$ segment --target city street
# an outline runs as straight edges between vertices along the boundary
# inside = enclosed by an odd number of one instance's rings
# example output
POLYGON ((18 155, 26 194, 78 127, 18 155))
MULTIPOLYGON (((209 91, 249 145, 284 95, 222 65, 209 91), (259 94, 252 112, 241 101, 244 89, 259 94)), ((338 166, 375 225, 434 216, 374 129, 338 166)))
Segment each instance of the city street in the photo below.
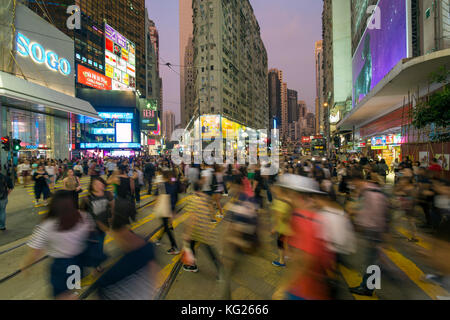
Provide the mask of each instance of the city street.
MULTIPOLYGON (((430 254, 431 243, 425 240, 426 233, 415 243, 407 242, 409 232, 404 217, 393 232, 391 241, 383 246, 381 265, 381 289, 372 297, 353 295, 348 291, 349 287, 357 286, 361 280, 363 261, 363 251, 358 250, 358 254, 346 257, 338 266, 337 295, 338 299, 351 300, 395 300, 399 299, 410 300, 437 299, 441 296, 449 296, 448 291, 438 285, 423 281, 423 275, 432 272, 424 254, 430 254)), ((28 249, 25 243, 31 233, 33 224, 41 220, 46 208, 30 206, 21 210, 11 211, 25 202, 32 204, 32 196, 24 189, 18 187, 13 191, 8 209, 8 231, 2 233, 0 251, 0 299, 50 299, 48 278, 48 270, 50 259, 45 259, 31 267, 26 274, 16 273, 28 249), (28 220, 28 227, 15 228, 19 223, 28 220)), ((216 280, 216 269, 201 246, 197 249, 199 273, 192 273, 182 270, 180 262, 181 256, 171 256, 164 254, 168 247, 168 239, 164 237, 161 246, 157 246, 157 260, 160 267, 157 287, 162 289, 159 298, 171 300, 221 300, 221 282, 216 280)), ((276 240, 270 233, 270 217, 266 212, 261 214, 262 226, 262 247, 255 255, 242 257, 240 265, 232 279, 232 298, 239 300, 270 300, 283 276, 283 269, 275 267, 271 263, 276 257, 276 240)), ((137 221, 131 227, 136 233, 148 238, 148 241, 155 241, 162 223, 153 217, 152 212, 154 196, 143 195, 137 221)), ((182 210, 189 200, 189 195, 183 194, 177 205, 178 214, 173 222, 177 242, 181 244, 184 225, 188 214, 182 210)), ((110 257, 106 265, 110 267, 120 258, 120 252, 110 237, 105 240, 105 250, 110 257)), ((96 299, 95 294, 85 297, 83 295, 99 276, 91 273, 83 278, 80 295, 87 299, 96 299)), ((223 222, 218 222, 216 227, 219 233, 219 238, 223 237, 223 222)), ((90 178, 84 177, 82 181, 85 190, 90 178)), ((222 202, 225 206, 231 199, 223 196, 222 202)), ((358 248, 364 248, 364 242, 359 239, 358 248)))
MULTIPOLYGON (((411 300, 450 300, 450 0, 0 0, 0 300, 155 300, 170 320, 184 300, 213 301, 212 307, 230 300, 261 301, 287 308, 279 300, 411 300)), ((204 309, 185 310, 180 315, 213 317, 205 302, 204 309)), ((283 318, 269 309, 248 315, 283 318)), ((336 308, 319 308, 337 314, 336 308)))

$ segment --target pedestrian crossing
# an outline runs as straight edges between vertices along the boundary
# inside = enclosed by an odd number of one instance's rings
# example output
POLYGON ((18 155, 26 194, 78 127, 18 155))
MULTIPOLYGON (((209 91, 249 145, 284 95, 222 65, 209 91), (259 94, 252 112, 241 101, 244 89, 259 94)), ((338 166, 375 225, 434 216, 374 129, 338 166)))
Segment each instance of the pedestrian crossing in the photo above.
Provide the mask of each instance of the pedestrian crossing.
MULTIPOLYGON (((424 281, 424 277, 429 271, 422 268, 424 265, 420 257, 412 256, 402 248, 403 244, 407 245, 411 249, 431 251, 432 246, 425 237, 415 236, 420 240, 415 243, 407 242, 406 238, 410 238, 410 231, 401 226, 396 226, 393 230, 404 238, 399 239, 380 249, 383 257, 390 261, 395 268, 402 276, 399 280, 401 284, 399 290, 413 290, 421 293, 413 296, 418 296, 434 300, 442 299, 442 297, 449 297, 450 293, 444 288, 437 284, 424 281)), ((347 266, 349 265, 338 264, 337 271, 341 283, 346 290, 352 287, 358 286, 361 282, 362 276, 362 268, 347 266)), ((172 274, 174 269, 181 260, 181 254, 169 258, 162 267, 158 275, 158 287, 162 286, 172 274)), ((393 293, 391 294, 382 281, 382 288, 375 291, 374 295, 370 297, 353 294, 348 293, 348 297, 357 300, 369 300, 400 299, 393 293)), ((141 227, 153 222, 157 219, 150 210, 144 212, 148 213, 131 225, 131 229, 136 231, 141 227)), ((183 211, 173 221, 173 226, 176 231, 186 222, 189 214, 183 211)), ((97 277, 92 274, 85 278, 82 283, 84 288, 95 282, 97 277)), ((178 207, 190 201, 190 196, 186 196, 177 203, 178 207)), ((148 241, 154 241, 160 236, 162 231, 158 230, 148 241)), ((231 202, 230 199, 224 198, 224 213, 231 202)), ((110 245, 113 240, 109 235, 105 240, 105 245, 110 245)), ((267 260, 267 268, 272 268, 271 261, 267 260)), ((110 265, 115 263, 119 258, 111 259, 110 265)), ((87 176, 82 183, 86 184, 90 181, 87 176)), ((256 273, 252 270, 246 270, 251 274, 256 273)), ((143 195, 142 199, 149 197, 148 195, 143 195)), ((181 237, 179 232, 177 232, 177 237, 181 237)), ((156 202, 152 201, 149 206, 156 202)), ((383 265, 381 265, 382 271, 383 274, 383 265)), ((278 282, 281 283, 281 277, 278 282)), ((275 244, 273 247, 275 252, 275 244)))

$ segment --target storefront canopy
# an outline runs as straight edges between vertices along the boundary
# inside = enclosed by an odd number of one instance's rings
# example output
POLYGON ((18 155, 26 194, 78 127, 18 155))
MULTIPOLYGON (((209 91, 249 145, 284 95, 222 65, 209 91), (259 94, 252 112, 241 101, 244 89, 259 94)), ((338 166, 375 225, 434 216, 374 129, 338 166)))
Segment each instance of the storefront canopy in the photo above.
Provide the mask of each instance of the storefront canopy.
POLYGON ((11 107, 63 117, 71 113, 85 116, 97 119, 100 119, 96 111, 89 102, 73 97, 40 85, 31 82, 7 73, 0 72, 0 104, 11 107))
MULTIPOLYGON (((408 91, 415 91, 420 90, 420 96, 426 95, 428 88, 428 84, 431 72, 436 72, 442 66, 450 64, 450 48, 415 58, 401 60, 376 87, 357 105, 353 109, 346 117, 337 124, 337 128, 341 131, 348 130, 355 126, 360 127, 403 106, 403 102, 407 103, 408 95, 408 91)), ((439 85, 430 86, 430 90, 435 90, 439 85)))

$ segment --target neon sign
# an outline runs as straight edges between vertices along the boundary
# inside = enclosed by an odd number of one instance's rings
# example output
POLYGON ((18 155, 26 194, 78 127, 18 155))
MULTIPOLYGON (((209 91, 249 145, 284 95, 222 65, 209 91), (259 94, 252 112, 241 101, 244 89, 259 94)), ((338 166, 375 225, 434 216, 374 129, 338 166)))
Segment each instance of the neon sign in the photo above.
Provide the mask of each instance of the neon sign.
POLYGON ((57 72, 59 71, 62 75, 66 76, 70 75, 72 69, 69 61, 65 58, 61 58, 54 52, 50 50, 45 50, 43 46, 36 42, 31 42, 29 38, 24 35, 20 32, 17 32, 16 41, 17 48, 17 52, 24 57, 30 57, 35 63, 40 64, 45 63, 48 68, 53 71, 57 72))

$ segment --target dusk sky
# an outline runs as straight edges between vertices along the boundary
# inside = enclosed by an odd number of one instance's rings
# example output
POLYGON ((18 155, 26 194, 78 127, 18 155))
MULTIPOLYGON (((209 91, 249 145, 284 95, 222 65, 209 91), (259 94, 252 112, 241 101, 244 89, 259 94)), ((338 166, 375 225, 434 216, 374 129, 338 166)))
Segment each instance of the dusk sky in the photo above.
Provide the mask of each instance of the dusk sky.
MULTIPOLYGON (((305 100, 309 109, 314 111, 315 91, 315 78, 314 43, 322 38, 322 24, 321 20, 323 0, 250 0, 261 29, 262 37, 268 54, 269 68, 277 68, 283 70, 284 80, 288 84, 288 88, 299 91, 299 100, 305 100)), ((148 9, 150 18, 154 21, 159 31, 160 41, 160 64, 169 62, 179 66, 179 15, 178 0, 146 0, 146 5, 148 9)), ((176 116, 176 123, 180 123, 180 114, 179 103, 180 99, 179 82, 179 75, 162 64, 160 71, 163 81, 164 109, 173 111, 176 116)), ((173 68, 179 72, 179 68, 173 68)))

